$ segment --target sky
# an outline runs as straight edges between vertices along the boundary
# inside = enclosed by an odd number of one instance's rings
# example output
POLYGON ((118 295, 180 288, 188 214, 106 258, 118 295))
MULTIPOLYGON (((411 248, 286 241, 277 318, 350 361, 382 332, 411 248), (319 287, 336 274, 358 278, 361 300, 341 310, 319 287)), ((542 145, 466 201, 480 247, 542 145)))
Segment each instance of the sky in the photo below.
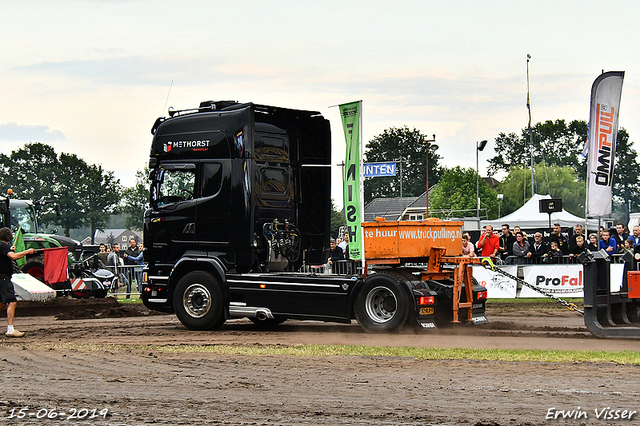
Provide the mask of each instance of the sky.
POLYGON ((436 139, 443 166, 476 167, 476 142, 487 138, 489 147, 479 154, 479 174, 486 176, 487 159, 493 157, 492 143, 500 132, 519 134, 527 125, 527 54, 531 55, 529 66, 532 121, 588 119, 591 84, 602 71, 625 71, 619 122, 629 132, 631 141, 640 141, 640 37, 636 29, 640 14, 640 2, 630 1, 392 1, 242 1, 76 1, 0 0, 0 152, 8 154, 33 141, 49 144, 58 152, 70 153, 113 172, 124 186, 133 186, 136 172, 147 164, 151 140, 150 128, 158 116, 167 116, 167 108, 184 109, 195 107, 203 100, 232 100, 318 111, 332 122, 332 196, 341 207, 340 163, 344 157, 345 145, 337 104, 363 100, 363 137, 365 144, 388 128, 408 126, 436 139))

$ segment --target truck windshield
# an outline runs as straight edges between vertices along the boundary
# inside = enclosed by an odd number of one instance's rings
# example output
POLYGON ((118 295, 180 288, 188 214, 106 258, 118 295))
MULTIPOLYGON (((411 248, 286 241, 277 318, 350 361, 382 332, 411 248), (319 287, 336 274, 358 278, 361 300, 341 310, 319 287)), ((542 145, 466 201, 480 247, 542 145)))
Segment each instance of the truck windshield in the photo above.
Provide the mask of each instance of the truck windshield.
POLYGON ((37 232, 36 223, 36 218, 34 209, 29 206, 24 207, 11 207, 11 229, 17 230, 19 226, 26 233, 33 233, 37 232))
POLYGON ((186 170, 182 169, 178 170, 170 169, 168 170, 160 169, 156 171, 152 189, 152 202, 157 206, 162 206, 166 204, 194 199, 195 181, 195 170, 186 170))

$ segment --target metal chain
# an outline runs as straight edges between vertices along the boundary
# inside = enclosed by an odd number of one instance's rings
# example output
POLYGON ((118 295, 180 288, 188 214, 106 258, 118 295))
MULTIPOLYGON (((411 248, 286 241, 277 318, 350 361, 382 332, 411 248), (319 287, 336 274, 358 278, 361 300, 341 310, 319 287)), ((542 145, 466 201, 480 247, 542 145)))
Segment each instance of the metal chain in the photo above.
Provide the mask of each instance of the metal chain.
POLYGON ((533 285, 528 283, 522 279, 505 272, 501 269, 497 268, 493 262, 490 258, 483 258, 481 261, 484 267, 514 280, 519 283, 548 297, 556 301, 570 310, 575 311, 583 315, 584 315, 584 311, 579 309, 574 303, 568 302, 558 297, 551 293, 545 291, 533 285))

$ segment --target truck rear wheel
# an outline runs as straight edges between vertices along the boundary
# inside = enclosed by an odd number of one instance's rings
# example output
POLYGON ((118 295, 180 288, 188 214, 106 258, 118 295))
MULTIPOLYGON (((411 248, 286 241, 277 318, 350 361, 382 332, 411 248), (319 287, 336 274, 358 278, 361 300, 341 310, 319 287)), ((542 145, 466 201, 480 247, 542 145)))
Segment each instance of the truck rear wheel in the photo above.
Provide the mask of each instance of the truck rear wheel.
POLYGON ((409 295, 401 283, 401 278, 389 274, 381 273, 368 277, 356 298, 354 309, 356 318, 361 326, 368 332, 393 332, 398 330, 407 322, 411 305, 409 295))
POLYGON ((222 292, 219 284, 215 278, 209 273, 201 271, 195 271, 187 274, 179 280, 174 291, 173 302, 175 312, 181 323, 190 329, 197 330, 207 330, 214 329, 225 323, 222 292))

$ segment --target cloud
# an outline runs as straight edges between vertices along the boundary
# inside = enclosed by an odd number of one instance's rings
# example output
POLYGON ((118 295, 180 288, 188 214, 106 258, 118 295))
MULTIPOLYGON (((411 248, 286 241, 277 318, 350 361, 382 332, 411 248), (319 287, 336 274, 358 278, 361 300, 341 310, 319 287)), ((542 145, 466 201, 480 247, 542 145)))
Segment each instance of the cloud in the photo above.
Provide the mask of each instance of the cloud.
POLYGON ((258 66, 247 63, 228 63, 218 58, 195 58, 187 56, 174 56, 169 59, 162 57, 128 56, 114 56, 109 58, 63 61, 47 61, 14 67, 14 71, 36 75, 59 76, 83 79, 100 84, 112 84, 124 86, 153 85, 159 84, 164 86, 170 80, 180 81, 184 85, 195 85, 208 84, 212 81, 220 81, 241 83, 247 81, 280 80, 284 83, 291 74, 295 69, 272 66, 258 66))
POLYGON ((89 47, 87 51, 103 55, 108 55, 123 54, 125 51, 125 49, 116 47, 89 47))
POLYGON ((159 69, 172 69, 172 66, 159 68, 159 64, 141 57, 114 57, 105 59, 62 61, 55 62, 47 61, 24 66, 14 67, 15 71, 44 75, 56 75, 87 79, 91 81, 112 84, 119 84, 127 86, 154 83, 152 75, 157 75, 159 69))
POLYGON ((0 141, 23 142, 45 142, 59 140, 66 140, 64 134, 58 130, 51 130, 48 126, 40 125, 21 125, 16 123, 8 122, 0 125, 0 141))

